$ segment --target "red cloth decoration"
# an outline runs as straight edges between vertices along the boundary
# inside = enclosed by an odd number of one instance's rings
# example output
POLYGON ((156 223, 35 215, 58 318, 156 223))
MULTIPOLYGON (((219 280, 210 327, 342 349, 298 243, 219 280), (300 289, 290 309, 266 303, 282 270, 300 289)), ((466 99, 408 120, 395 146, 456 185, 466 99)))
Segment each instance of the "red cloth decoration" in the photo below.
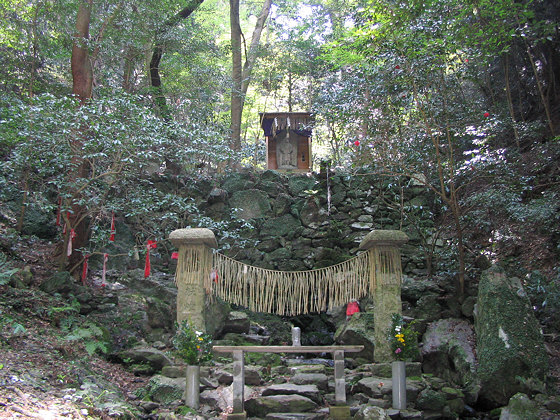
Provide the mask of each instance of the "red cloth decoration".
POLYGON ((71 229, 70 232, 68 240, 67 255, 69 257, 71 256, 73 251, 72 248, 72 244, 73 240, 76 236, 74 229, 71 229))
POLYGON ((148 240, 147 245, 147 250, 145 264, 144 276, 145 278, 149 277, 151 273, 150 254, 150 249, 151 249, 157 248, 157 244, 156 241, 148 240))
POLYGON ((113 242, 115 241, 115 235, 116 231, 115 226, 115 219, 114 212, 112 212, 111 224, 111 228, 110 241, 113 242))
POLYGON ((359 305, 358 307, 358 302, 354 301, 352 301, 348 303, 346 311, 346 316, 349 317, 353 315, 355 313, 360 312, 359 305))
POLYGON ((210 274, 211 280, 212 280, 216 283, 218 283, 219 277, 218 273, 216 269, 213 269, 210 274))
POLYGON ((354 143, 355 146, 359 146, 360 145, 360 141, 358 140, 357 139, 354 143))
POLYGON ((86 255, 84 261, 82 273, 82 278, 81 276, 82 283, 85 287, 86 284, 86 280, 88 271, 88 263, 89 255, 86 255))
POLYGON ((399 70, 397 69, 400 69, 400 67, 401 66, 397 65, 396 64, 395 69, 399 70))
POLYGON ((103 262, 102 281, 102 285, 100 286, 104 287, 106 282, 106 264, 108 260, 108 255, 109 254, 105 253, 103 255, 103 262))
POLYGON ((485 118, 488 118, 490 116, 489 112, 485 112, 484 115, 485 118))
POLYGON ((58 201, 58 205, 56 221, 56 226, 61 226, 61 211, 62 197, 59 197, 58 201))
POLYGON ((179 256, 178 252, 173 252, 171 256, 171 259, 176 259, 177 261, 179 256))
POLYGON ((70 217, 70 212, 67 212, 67 217, 65 222, 63 228, 62 234, 65 235, 67 231, 67 227, 68 221, 70 217))

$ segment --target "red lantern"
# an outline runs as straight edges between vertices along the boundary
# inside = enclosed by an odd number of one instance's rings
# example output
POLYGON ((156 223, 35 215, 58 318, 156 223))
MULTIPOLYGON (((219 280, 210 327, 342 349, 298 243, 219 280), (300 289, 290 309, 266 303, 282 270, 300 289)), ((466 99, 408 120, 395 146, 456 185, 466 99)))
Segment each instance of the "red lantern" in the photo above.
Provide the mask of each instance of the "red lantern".
POLYGON ((485 112, 484 115, 485 118, 488 118, 490 116, 489 112, 485 112))
POLYGON ((401 66, 397 65, 396 64, 395 69, 399 70, 397 69, 400 69, 400 67, 401 66))
POLYGON ((358 140, 357 139, 354 143, 354 144, 356 147, 360 145, 360 141, 358 140))

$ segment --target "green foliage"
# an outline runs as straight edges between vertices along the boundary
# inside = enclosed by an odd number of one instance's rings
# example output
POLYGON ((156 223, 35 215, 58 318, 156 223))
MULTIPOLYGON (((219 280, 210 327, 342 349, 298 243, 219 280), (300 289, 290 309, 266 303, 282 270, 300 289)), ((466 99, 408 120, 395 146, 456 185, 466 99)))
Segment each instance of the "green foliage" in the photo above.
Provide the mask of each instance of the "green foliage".
POLYGON ((213 355, 212 350, 212 339, 209 335, 199 331, 196 331, 186 320, 181 323, 176 325, 176 333, 173 340, 173 343, 179 357, 185 361, 189 365, 198 365, 212 360, 213 355))
POLYGON ((402 315, 394 313, 392 316, 392 324, 390 330, 389 328, 387 339, 389 340, 393 354, 396 360, 414 360, 419 356, 418 343, 418 332, 413 327, 413 322, 405 324, 402 315))
POLYGON ((104 330, 92 321, 87 321, 80 326, 76 326, 63 338, 68 341, 81 341, 89 355, 92 355, 97 352, 105 353, 109 352, 110 344, 106 338, 106 334, 104 330))
POLYGON ((560 267, 556 267, 556 278, 548 279, 538 270, 533 271, 526 276, 524 284, 526 290, 535 311, 541 322, 545 322, 550 327, 556 330, 560 327, 560 267))
POLYGON ((3 253, 0 253, 0 285, 4 285, 10 283, 11 277, 15 274, 20 270, 16 268, 11 268, 11 264, 3 253))
POLYGON ((13 336, 21 335, 26 333, 27 329, 19 322, 13 316, 7 315, 2 311, 0 309, 0 333, 3 328, 7 327, 9 330, 9 334, 13 336))

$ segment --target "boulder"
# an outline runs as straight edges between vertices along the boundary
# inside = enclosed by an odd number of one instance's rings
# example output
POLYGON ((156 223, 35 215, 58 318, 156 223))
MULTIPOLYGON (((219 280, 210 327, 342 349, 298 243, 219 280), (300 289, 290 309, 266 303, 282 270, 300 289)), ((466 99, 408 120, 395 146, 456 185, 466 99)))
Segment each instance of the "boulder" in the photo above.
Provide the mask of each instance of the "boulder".
MULTIPOLYGON (((362 393, 372 398, 382 399, 391 397, 393 385, 392 384, 392 379, 370 377, 366 377, 358 381, 355 386, 354 391, 356 393, 362 393)), ((419 381, 407 379, 406 384, 407 401, 415 401, 421 389, 421 385, 419 381)))
POLYGON ((475 328, 477 337, 478 375, 481 382, 480 401, 484 406, 493 407, 506 405, 511 397, 519 392, 531 393, 535 386, 544 382, 548 366, 548 358, 545 350, 543 335, 528 298, 519 279, 507 277, 501 268, 494 266, 483 272, 479 285, 478 301, 475 316, 475 328))
POLYGON ((168 404, 174 401, 181 399, 185 390, 186 384, 186 378, 170 378, 160 375, 154 375, 147 384, 149 398, 153 401, 164 404, 168 404))
POLYGON ((239 334, 243 333, 248 334, 250 327, 250 321, 246 313, 238 311, 233 311, 229 313, 222 329, 222 333, 234 333, 239 334))
MULTIPOLYGON (((214 410, 223 412, 227 412, 228 408, 233 406, 233 386, 226 387, 220 387, 216 389, 209 390, 205 390, 200 393, 200 403, 208 406, 214 410)), ((245 386, 244 389, 244 394, 246 400, 252 393, 254 391, 249 387, 245 386)))
POLYGON ((446 404, 446 399, 443 394, 432 389, 423 389, 419 394, 416 403, 416 408, 422 410, 438 411, 442 411, 446 404))
POLYGON ((475 351, 475 337, 473 326, 466 321, 455 319, 446 319, 429 323, 422 340, 423 344, 421 351, 423 371, 444 379, 453 384, 476 389, 476 377, 475 368, 476 364, 475 351))
POLYGON ((76 287, 74 280, 69 272, 57 272, 46 280, 42 282, 39 288, 43 291, 50 294, 58 293, 63 294, 67 294, 75 291, 76 287))
POLYGON ((334 335, 334 339, 337 344, 344 345, 364 345, 364 350, 358 353, 350 353, 346 356, 353 358, 362 358, 368 361, 373 361, 374 343, 374 318, 373 313, 361 312, 352 315, 350 319, 339 327, 334 335))
POLYGON ((164 366, 171 365, 172 361, 161 351, 151 347, 136 347, 136 348, 125 350, 119 353, 120 358, 125 361, 131 361, 132 363, 145 364, 149 366, 152 373, 161 371, 164 366))
POLYGON ((531 400, 528 396, 522 393, 516 393, 510 400, 507 406, 501 410, 500 420, 536 420, 540 418, 540 411, 535 402, 531 400))
POLYGON ((253 189, 234 192, 229 201, 230 206, 238 210, 235 217, 246 220, 266 217, 271 211, 270 201, 269 200, 267 194, 259 190, 253 189))
POLYGON ((265 396, 248 399, 245 403, 245 408, 248 416, 263 418, 270 413, 299 413, 313 411, 318 406, 311 399, 298 395, 274 395, 272 396, 265 396))
POLYGON ((386 410, 380 407, 367 405, 360 408, 353 418, 357 420, 390 420, 391 418, 388 414, 386 410))

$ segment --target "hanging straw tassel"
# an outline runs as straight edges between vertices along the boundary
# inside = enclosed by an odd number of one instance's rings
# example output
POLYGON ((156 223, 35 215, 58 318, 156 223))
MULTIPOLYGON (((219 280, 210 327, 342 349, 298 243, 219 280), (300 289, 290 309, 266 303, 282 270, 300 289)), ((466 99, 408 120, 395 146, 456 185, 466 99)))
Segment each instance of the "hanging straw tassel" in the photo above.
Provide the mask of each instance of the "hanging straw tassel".
MULTIPOLYGON (((370 262, 369 253, 363 253, 345 262, 329 267, 313 270, 289 272, 265 269, 239 262, 219 253, 213 254, 213 262, 209 262, 204 259, 212 254, 201 255, 186 251, 185 257, 183 270, 177 272, 197 272, 200 265, 214 268, 220 280, 216 283, 212 282, 210 276, 206 276, 210 282, 208 290, 230 303, 246 307, 253 311, 275 313, 281 315, 293 315, 324 311, 335 306, 342 305, 353 299, 358 299, 366 295, 370 287, 370 262)), ((195 281, 185 275, 185 281, 195 281)))

